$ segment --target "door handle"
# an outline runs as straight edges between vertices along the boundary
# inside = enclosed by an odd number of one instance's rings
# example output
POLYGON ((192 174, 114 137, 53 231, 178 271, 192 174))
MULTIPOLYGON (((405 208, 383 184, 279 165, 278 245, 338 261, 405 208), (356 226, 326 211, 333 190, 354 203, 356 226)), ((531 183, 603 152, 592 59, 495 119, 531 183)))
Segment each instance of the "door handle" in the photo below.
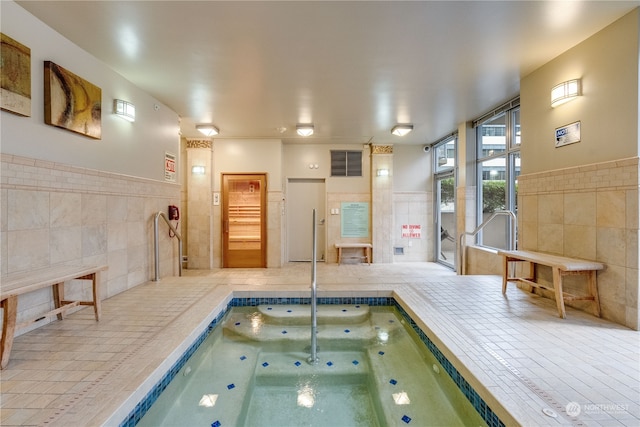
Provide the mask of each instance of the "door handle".
POLYGON ((225 220, 224 223, 224 232, 227 233, 229 232, 229 220, 225 220))
POLYGON ((323 225, 325 224, 325 220, 324 218, 319 221, 319 225, 323 225))

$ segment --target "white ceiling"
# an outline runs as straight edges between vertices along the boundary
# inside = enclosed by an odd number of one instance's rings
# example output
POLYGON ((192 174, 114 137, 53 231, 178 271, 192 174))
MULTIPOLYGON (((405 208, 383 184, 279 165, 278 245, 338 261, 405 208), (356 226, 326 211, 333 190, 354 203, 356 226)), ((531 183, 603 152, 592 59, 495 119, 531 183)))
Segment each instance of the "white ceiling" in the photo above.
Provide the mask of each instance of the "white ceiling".
POLYGON ((459 123, 472 119, 519 94, 519 79, 640 5, 640 1, 263 1, 17 1, 18 4, 181 115, 182 136, 199 137, 194 124, 214 122, 223 138, 282 138, 286 144, 304 141, 342 143, 427 144, 455 130, 459 123), (402 138, 390 135, 390 128, 397 123, 414 123, 414 132, 402 138), (295 124, 314 122, 316 134, 303 140, 295 134, 295 124))

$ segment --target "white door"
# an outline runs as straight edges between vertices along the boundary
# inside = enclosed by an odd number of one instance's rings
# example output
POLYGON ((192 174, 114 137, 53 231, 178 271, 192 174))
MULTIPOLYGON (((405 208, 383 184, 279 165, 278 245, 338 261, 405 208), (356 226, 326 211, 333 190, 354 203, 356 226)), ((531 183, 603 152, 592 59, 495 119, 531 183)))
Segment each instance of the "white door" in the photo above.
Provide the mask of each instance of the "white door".
POLYGON ((287 187, 287 222, 288 258, 289 262, 302 261, 311 261, 312 255, 313 232, 312 221, 313 209, 316 209, 317 234, 316 253, 317 261, 325 261, 325 216, 326 212, 325 205, 325 179, 289 179, 287 187))

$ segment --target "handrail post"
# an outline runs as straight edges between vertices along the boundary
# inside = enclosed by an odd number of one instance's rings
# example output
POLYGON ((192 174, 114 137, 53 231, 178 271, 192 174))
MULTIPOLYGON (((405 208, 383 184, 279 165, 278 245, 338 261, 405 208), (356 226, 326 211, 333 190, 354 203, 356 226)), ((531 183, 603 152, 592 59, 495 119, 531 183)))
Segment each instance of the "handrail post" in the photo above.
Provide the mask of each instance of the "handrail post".
POLYGON ((460 269, 461 275, 465 275, 466 271, 466 253, 465 236, 475 237, 482 229, 496 217, 501 215, 505 215, 509 216, 510 222, 510 226, 508 239, 506 242, 509 251, 516 249, 517 218, 514 212, 507 210, 500 210, 494 212, 488 219, 484 221, 472 232, 461 232, 459 241, 460 245, 460 269))
POLYGON ((314 207, 312 217, 313 226, 312 231, 312 258, 311 281, 311 353, 308 362, 311 364, 318 364, 317 347, 317 293, 316 270, 317 259, 316 252, 317 227, 316 224, 316 210, 314 207))
POLYGON ((159 228, 158 224, 159 217, 162 217, 178 240, 179 258, 178 268, 179 276, 182 276, 183 245, 180 233, 176 229, 170 222, 166 216, 165 212, 160 211, 154 215, 154 277, 153 281, 160 281, 159 264, 159 228))

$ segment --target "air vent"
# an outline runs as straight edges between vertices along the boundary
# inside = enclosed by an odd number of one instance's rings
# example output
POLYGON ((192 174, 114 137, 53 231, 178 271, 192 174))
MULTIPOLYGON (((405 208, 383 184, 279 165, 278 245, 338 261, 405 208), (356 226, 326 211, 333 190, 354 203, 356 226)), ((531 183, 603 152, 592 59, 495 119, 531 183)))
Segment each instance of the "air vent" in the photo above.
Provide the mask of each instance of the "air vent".
POLYGON ((351 177, 353 176, 362 177, 362 151, 343 151, 331 150, 331 176, 340 176, 351 177))

